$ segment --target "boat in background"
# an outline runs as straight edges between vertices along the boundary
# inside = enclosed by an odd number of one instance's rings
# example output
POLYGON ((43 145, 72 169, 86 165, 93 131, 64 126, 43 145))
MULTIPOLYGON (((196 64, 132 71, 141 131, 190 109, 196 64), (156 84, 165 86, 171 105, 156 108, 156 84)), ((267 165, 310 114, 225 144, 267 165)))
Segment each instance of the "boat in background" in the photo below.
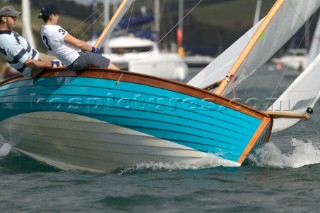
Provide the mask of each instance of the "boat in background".
POLYGON ((306 49, 289 49, 283 56, 279 58, 275 58, 271 59, 271 62, 275 63, 280 69, 284 66, 285 66, 291 69, 287 72, 286 73, 287 76, 296 76, 300 75, 302 71, 306 69, 313 61, 320 52, 320 47, 319 49, 320 43, 320 18, 319 16, 317 23, 317 24, 312 40, 310 47, 310 52, 306 49))
POLYGON ((187 55, 183 57, 183 61, 186 63, 189 68, 192 67, 204 67, 211 63, 214 59, 214 58, 210 56, 198 55, 193 55, 189 56, 187 55))
POLYGON ((160 52, 156 42, 147 39, 130 36, 124 37, 118 37, 110 39, 108 43, 108 46, 111 52, 110 54, 106 53, 102 55, 108 58, 116 65, 120 68, 124 70, 128 70, 131 72, 136 72, 174 80, 184 81, 188 74, 188 66, 184 62, 182 58, 176 53, 172 53, 160 52))
POLYGON ((279 58, 275 58, 271 59, 271 61, 279 66, 285 66, 297 71, 301 73, 301 71, 302 71, 306 68, 308 60, 308 53, 307 49, 289 49, 283 56, 279 58))

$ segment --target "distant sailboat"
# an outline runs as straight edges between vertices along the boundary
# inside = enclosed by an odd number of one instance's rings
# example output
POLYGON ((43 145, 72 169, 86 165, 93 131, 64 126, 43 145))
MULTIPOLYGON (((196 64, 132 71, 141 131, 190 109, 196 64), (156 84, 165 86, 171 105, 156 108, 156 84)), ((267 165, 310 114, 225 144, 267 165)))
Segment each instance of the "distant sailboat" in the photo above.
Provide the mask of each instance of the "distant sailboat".
POLYGON ((184 0, 179 0, 178 15, 178 22, 179 22, 177 30, 177 39, 178 51, 179 55, 183 58, 183 60, 188 66, 189 67, 203 67, 207 66, 210 62, 214 60, 214 58, 208 55, 198 55, 200 54, 194 55, 186 55, 185 51, 183 47, 183 41, 184 29, 183 25, 184 21, 184 0))
MULTIPOLYGON (((178 54, 174 52, 161 52, 156 42, 145 38, 139 38, 131 34, 126 36, 120 36, 112 38, 108 41, 108 45, 109 52, 103 55, 108 58, 121 69, 139 73, 151 75, 168 79, 183 81, 185 80, 188 74, 188 66, 178 54)), ((154 0, 155 9, 155 31, 158 36, 160 27, 160 0, 154 0)), ((121 18, 118 15, 118 19, 113 23, 118 23, 121 18)), ((105 36, 110 38, 110 34, 105 36)), ((108 32, 111 33, 111 30, 108 29, 108 32)))
POLYGON ((287 77, 288 76, 297 76, 301 74, 303 70, 307 68, 309 64, 313 62, 313 61, 320 51, 319 47, 320 29, 320 17, 319 17, 316 28, 314 33, 309 52, 308 51, 308 50, 303 48, 301 49, 289 49, 285 55, 279 58, 274 58, 271 60, 272 62, 280 65, 284 65, 292 69, 294 69, 286 72, 287 77))
MULTIPOLYGON (((32 79, 19 76, 0 83, 0 133, 11 146, 18 151, 39 160, 62 169, 78 169, 103 172, 144 162, 158 162, 188 164, 196 163, 208 154, 213 155, 220 159, 218 165, 240 166, 252 151, 268 141, 271 131, 274 118, 307 118, 311 116, 303 112, 263 112, 233 101, 223 96, 234 86, 247 77, 268 60, 303 24, 320 6, 320 0, 278 0, 265 18, 259 22, 225 52, 187 84, 130 72, 90 68, 80 72, 71 72, 64 69, 49 69, 32 79), (278 37, 273 36, 278 29, 278 37)), ((128 1, 124 0, 118 10, 124 9, 128 5, 128 1)), ((105 31, 97 41, 104 40, 105 31)), ((297 97, 297 102, 306 98, 297 97)), ((101 46, 98 41, 94 46, 101 46)))

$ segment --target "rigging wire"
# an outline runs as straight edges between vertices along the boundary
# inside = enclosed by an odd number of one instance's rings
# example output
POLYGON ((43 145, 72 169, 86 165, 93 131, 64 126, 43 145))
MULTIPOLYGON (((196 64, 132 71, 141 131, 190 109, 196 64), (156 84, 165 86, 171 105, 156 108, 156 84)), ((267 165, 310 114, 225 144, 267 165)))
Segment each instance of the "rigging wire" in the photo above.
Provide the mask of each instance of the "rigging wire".
MULTIPOLYGON (((203 0, 200 0, 196 5, 189 10, 187 14, 182 17, 170 30, 155 44, 157 45, 171 33, 185 18, 196 9, 199 5, 199 4, 203 2, 203 0)), ((154 50, 154 47, 150 49, 150 51, 154 50)))
MULTIPOLYGON (((82 25, 85 23, 91 18, 99 12, 105 7, 103 6, 102 6, 95 11, 83 21, 80 24, 70 31, 70 33, 76 30, 82 25)), ((104 13, 103 11, 102 14, 101 12, 97 19, 95 19, 95 21, 91 23, 85 31, 78 37, 79 39, 83 37, 84 34, 88 32, 88 31, 99 19, 104 13)))
MULTIPOLYGON (((70 33, 74 32, 76 30, 85 23, 93 16, 100 11, 103 7, 102 5, 100 8, 99 8, 95 11, 89 16, 74 28, 70 31, 70 33)), ((83 33, 79 36, 78 35, 78 39, 81 39, 82 38, 84 34, 86 34, 89 30, 99 19, 104 13, 103 11, 102 14, 101 12, 97 19, 95 19, 95 21, 91 23, 83 33)), ((50 51, 49 50, 45 52, 46 55, 49 54, 50 51)))
MULTIPOLYGON (((135 1, 133 1, 130 12, 130 14, 128 12, 128 10, 126 13, 124 17, 127 17, 127 15, 129 17, 128 19, 128 23, 126 28, 125 30, 125 34, 124 32, 125 38, 128 34, 129 28, 132 16, 133 16, 133 12, 135 5, 135 1), (129 16, 128 15, 128 14, 130 15, 129 16)), ((124 52, 124 49, 121 49, 121 54, 125 53, 124 52)), ((119 63, 121 62, 119 62, 115 65, 119 66, 119 63)), ((124 22, 121 23, 123 24, 119 26, 123 26, 124 22)))
MULTIPOLYGON (((194 5, 179 21, 155 44, 157 45, 163 41, 177 26, 199 6, 203 1, 204 0, 199 0, 199 2, 194 5)), ((72 32, 76 30, 82 25, 90 19, 90 18, 103 9, 103 6, 102 6, 95 11, 77 26, 69 32, 72 32)), ((98 20, 104 13, 103 11, 102 13, 100 13, 97 19, 89 25, 87 29, 78 37, 79 39, 83 37, 89 30, 98 20)), ((134 6, 135 0, 134 3, 132 5, 128 23, 130 23, 130 19, 131 20, 134 8, 134 6)), ((125 36, 129 35, 128 34, 130 24, 128 24, 126 29, 125 32, 125 36)), ((153 47, 148 51, 153 51, 154 49, 154 47, 153 47)), ((129 12, 125 13, 128 14, 128 13, 129 12)))

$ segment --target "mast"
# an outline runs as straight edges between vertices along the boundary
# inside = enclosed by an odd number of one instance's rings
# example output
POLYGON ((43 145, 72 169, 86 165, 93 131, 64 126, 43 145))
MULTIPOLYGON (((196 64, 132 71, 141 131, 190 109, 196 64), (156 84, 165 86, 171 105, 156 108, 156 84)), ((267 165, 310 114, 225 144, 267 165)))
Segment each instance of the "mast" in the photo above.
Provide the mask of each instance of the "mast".
POLYGON ((33 35, 31 28, 30 13, 30 0, 22 0, 22 17, 23 25, 22 30, 23 28, 23 33, 22 33, 24 37, 25 37, 32 48, 36 48, 36 47, 33 35))
MULTIPOLYGON (((107 26, 110 20, 110 15, 109 11, 110 5, 110 0, 104 0, 104 26, 107 26)), ((105 53, 110 52, 109 48, 107 44, 107 42, 105 42, 104 45, 104 51, 105 53)))
POLYGON ((90 40, 92 40, 96 39, 96 32, 94 24, 96 18, 97 4, 97 0, 93 0, 91 8, 92 9, 92 13, 93 15, 91 17, 91 23, 92 27, 91 25, 90 36, 90 40))
POLYGON ((178 15, 178 21, 179 23, 177 31, 177 38, 178 50, 178 54, 182 57, 186 56, 185 55, 185 52, 182 45, 183 43, 183 16, 184 4, 184 0, 179 0, 178 15))
POLYGON ((257 24, 260 18, 261 5, 262 1, 263 0, 257 0, 256 10, 255 13, 253 25, 257 24))
POLYGON ((105 41, 110 35, 114 29, 126 12, 130 6, 134 1, 135 0, 123 0, 119 7, 104 30, 94 45, 94 47, 99 47, 101 43, 105 41))
POLYGON ((154 0, 155 14, 155 26, 156 38, 156 42, 160 41, 159 40, 160 28, 160 0, 154 0))
POLYGON ((183 16, 184 4, 184 0, 179 0, 179 4, 178 15, 179 20, 177 21, 179 21, 179 25, 178 26, 182 33, 183 35, 183 16))
POLYGON ((310 46, 310 31, 309 33, 310 28, 310 24, 309 20, 307 20, 304 26, 305 36, 305 48, 309 50, 310 46))
POLYGON ((253 48, 273 18, 284 2, 284 0, 277 0, 259 27, 254 34, 249 42, 236 61, 231 68, 226 76, 221 82, 219 86, 215 92, 215 94, 221 95, 224 91, 228 85, 230 81, 238 70, 253 48))

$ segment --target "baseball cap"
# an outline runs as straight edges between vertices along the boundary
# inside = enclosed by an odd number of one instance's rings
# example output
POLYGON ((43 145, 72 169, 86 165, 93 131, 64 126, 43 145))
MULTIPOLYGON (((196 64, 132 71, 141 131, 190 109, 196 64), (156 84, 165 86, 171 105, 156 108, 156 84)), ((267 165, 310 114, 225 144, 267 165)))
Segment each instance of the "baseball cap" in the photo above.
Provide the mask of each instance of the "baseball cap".
POLYGON ((0 17, 7 16, 17 17, 18 16, 22 13, 20 12, 15 10, 13 6, 9 5, 7 6, 5 6, 0 9, 0 17))
POLYGON ((65 12, 57 7, 56 5, 52 4, 47 4, 47 5, 43 7, 40 11, 39 16, 38 14, 38 18, 48 17, 53 14, 55 13, 64 14, 65 12))

